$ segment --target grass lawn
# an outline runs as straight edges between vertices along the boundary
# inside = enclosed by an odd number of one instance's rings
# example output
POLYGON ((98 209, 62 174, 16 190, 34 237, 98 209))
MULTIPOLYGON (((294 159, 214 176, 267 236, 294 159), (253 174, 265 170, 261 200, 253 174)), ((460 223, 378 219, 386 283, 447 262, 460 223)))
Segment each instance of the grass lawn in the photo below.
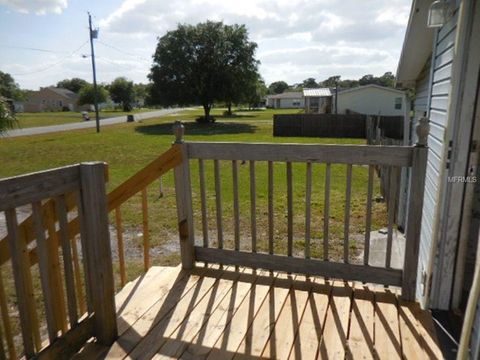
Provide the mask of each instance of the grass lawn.
MULTIPOLYGON (((180 114, 145 120, 140 123, 126 123, 105 127, 99 135, 92 129, 26 137, 0 139, 1 177, 5 177, 85 161, 101 160, 109 163, 110 179, 108 190, 112 189, 142 168, 160 154, 169 148, 174 138, 171 130, 173 121, 180 119, 186 122, 186 141, 222 141, 251 142, 364 144, 363 139, 348 139, 272 137, 272 114, 277 113, 290 113, 294 110, 239 111, 234 118, 221 118, 222 108, 212 112, 218 117, 215 124, 197 124, 194 120, 202 110, 186 111, 180 114)), ((162 181, 164 197, 159 198, 159 182, 155 182, 149 189, 152 256, 161 263, 170 262, 170 254, 176 254, 177 232, 173 175, 171 171, 162 181)), ((332 165, 330 223, 330 235, 332 243, 331 256, 336 257, 340 254, 343 235, 346 165, 332 165)), ((358 253, 360 244, 355 239, 362 237, 364 230, 368 169, 363 166, 353 166, 350 243, 352 255, 358 253)), ((325 164, 313 164, 312 222, 312 255, 322 256, 324 189, 325 164)), ((285 164, 279 163, 275 165, 275 215, 276 247, 279 252, 284 252, 286 237, 286 185, 285 164)), ((303 249, 305 198, 305 163, 293 164, 294 200, 294 226, 295 250, 300 253, 303 249)), ((139 196, 124 204, 122 209, 127 239, 138 252, 133 251, 129 254, 132 261, 142 254, 141 203, 139 196)), ((261 250, 266 250, 267 232, 267 162, 256 162, 257 190, 257 212, 258 244, 261 250)), ((225 239, 227 247, 233 240, 231 163, 221 162, 223 209, 225 239)), ((250 234, 250 209, 248 164, 239 166, 240 202, 243 247, 248 249, 250 234)), ((216 240, 215 199, 212 161, 206 161, 206 173, 210 236, 213 244, 216 240)), ((200 229, 201 219, 199 201, 198 163, 192 160, 191 168, 195 218, 197 225, 197 238, 201 233, 200 229)), ((385 226, 384 203, 374 203, 374 230, 385 226)), ((375 195, 379 194, 379 182, 375 181, 375 195)))
MULTIPOLYGON (((72 112, 69 111, 65 112, 49 112, 27 113, 16 113, 19 128, 41 127, 42 126, 56 125, 69 123, 82 122, 83 120, 81 112, 72 112)), ((141 108, 143 109, 135 109, 130 112, 126 112, 119 110, 108 110, 100 111, 100 118, 107 118, 149 111, 152 111, 152 109, 141 108)), ((90 119, 95 119, 95 112, 89 112, 90 119)))
MULTIPOLYGON (((185 121, 187 141, 217 141, 250 142, 364 144, 363 139, 349 139, 272 137, 272 114, 277 113, 292 113, 296 110, 239 111, 233 118, 222 118, 223 109, 215 109, 212 114, 218 117, 215 124, 198 124, 193 120, 202 113, 200 109, 134 123, 125 123, 103 127, 100 134, 91 129, 15 138, 0 138, 0 178, 87 161, 106 161, 109 165, 110 181, 107 186, 110 191, 169 148, 173 140, 172 123, 179 119, 185 121)), ((148 189, 151 253, 152 265, 178 264, 179 258, 176 206, 173 176, 172 171, 162 178, 163 197, 160 197, 160 181, 155 181, 148 189)), ((143 247, 141 205, 141 197, 136 195, 121 207, 125 232, 124 236, 128 278, 133 279, 143 272, 143 247)), ((363 246, 368 168, 363 166, 353 166, 350 230, 350 250, 352 263, 358 258, 363 246)), ((330 204, 330 257, 337 260, 343 252, 343 236, 346 165, 332 165, 330 204)), ((284 163, 275 163, 274 170, 275 251, 282 254, 286 254, 287 222, 286 167, 284 163)), ((311 257, 322 257, 325 164, 313 164, 312 219, 311 257)), ((305 184, 306 164, 296 162, 293 166, 293 218, 294 252, 300 255, 304 249, 305 209, 305 184)), ((260 252, 267 249, 268 234, 267 203, 267 162, 256 162, 256 200, 257 244, 260 252)), ((221 181, 223 205, 224 248, 233 248, 233 196, 231 163, 225 160, 221 165, 221 181)), ((239 183, 241 226, 241 249, 248 249, 251 243, 250 224, 250 205, 249 164, 239 164, 239 183)), ((213 161, 205 161, 207 189, 209 236, 212 246, 217 242, 213 161)), ((201 216, 198 171, 198 161, 191 161, 191 170, 196 239, 197 243, 201 243, 201 216)), ((374 202, 372 231, 386 226, 385 204, 374 202)), ((14 299, 14 290, 10 270, 2 268, 7 294, 10 299, 14 299)), ((114 235, 112 241, 115 274, 118 282, 118 257, 114 235)), ((374 197, 379 195, 379 181, 375 180, 374 197)), ((38 308, 42 317, 43 308, 41 298, 37 298, 38 308)), ((14 319, 15 330, 18 331, 18 319, 14 319)), ((34 283, 39 291, 38 277, 34 283)), ((35 266, 33 272, 38 274, 35 266)))

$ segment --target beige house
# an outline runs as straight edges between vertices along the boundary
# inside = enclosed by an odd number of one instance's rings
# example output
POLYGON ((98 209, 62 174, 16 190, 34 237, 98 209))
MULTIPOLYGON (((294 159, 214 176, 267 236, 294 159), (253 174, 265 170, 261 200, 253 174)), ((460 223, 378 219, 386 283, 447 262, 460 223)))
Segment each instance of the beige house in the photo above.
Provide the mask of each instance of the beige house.
POLYGON ((90 110, 90 105, 77 106, 78 95, 70 90, 62 88, 50 87, 40 88, 40 91, 33 91, 29 93, 27 98, 24 103, 23 108, 25 112, 57 111, 77 111, 90 110))

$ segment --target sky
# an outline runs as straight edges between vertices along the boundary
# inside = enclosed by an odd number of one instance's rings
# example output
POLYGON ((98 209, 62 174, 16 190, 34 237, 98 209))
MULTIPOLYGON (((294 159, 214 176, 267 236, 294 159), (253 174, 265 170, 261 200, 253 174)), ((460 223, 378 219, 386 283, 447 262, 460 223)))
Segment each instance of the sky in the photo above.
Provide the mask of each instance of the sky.
POLYGON ((396 72, 411 5, 410 0, 167 0, 0 0, 0 71, 10 73, 22 88, 31 89, 53 85, 65 78, 79 77, 91 81, 92 75, 87 12, 91 13, 94 27, 99 29, 99 36, 95 43, 98 82, 109 82, 121 75, 137 82, 146 82, 158 38, 181 23, 194 24, 208 20, 223 21, 227 24, 246 24, 250 39, 258 44, 256 56, 261 63, 259 70, 266 83, 282 80, 290 84, 299 83, 310 76, 320 81, 334 75, 340 75, 344 79, 357 79, 366 74, 381 75, 387 71, 396 72))

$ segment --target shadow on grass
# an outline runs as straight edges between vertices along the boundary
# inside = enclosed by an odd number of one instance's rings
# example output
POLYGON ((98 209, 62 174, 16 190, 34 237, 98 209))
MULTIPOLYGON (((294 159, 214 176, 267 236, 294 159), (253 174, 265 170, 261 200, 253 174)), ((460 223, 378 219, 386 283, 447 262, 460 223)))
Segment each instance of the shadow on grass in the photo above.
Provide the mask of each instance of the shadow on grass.
MULTIPOLYGON (((255 133, 257 126, 245 123, 226 123, 220 122, 205 124, 199 124, 195 122, 184 122, 185 129, 185 133, 189 135, 205 135, 228 134, 255 133)), ((134 131, 147 135, 173 135, 173 123, 164 123, 163 124, 149 125, 137 126, 134 131)))

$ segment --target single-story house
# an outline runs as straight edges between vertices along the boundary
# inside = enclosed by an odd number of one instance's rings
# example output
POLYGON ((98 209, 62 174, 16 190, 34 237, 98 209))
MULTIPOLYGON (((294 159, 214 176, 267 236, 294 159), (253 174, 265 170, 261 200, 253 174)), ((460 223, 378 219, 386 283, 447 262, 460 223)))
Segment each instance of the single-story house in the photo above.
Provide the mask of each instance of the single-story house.
POLYGON ((305 103, 302 92, 284 92, 284 93, 272 95, 268 95, 266 104, 268 108, 273 108, 277 109, 282 108, 295 108, 299 109, 304 107, 305 103))
POLYGON ((315 114, 324 113, 331 113, 332 105, 332 94, 330 88, 316 88, 312 89, 303 89, 303 95, 305 103, 305 113, 317 113, 315 114))
POLYGON ((403 88, 410 87, 415 90, 414 111, 410 126, 409 137, 410 144, 416 141, 415 126, 423 116, 428 118, 430 127, 423 210, 421 218, 421 231, 417 283, 418 300, 425 307, 448 311, 448 318, 456 318, 464 323, 458 353, 458 359, 480 359, 480 254, 479 239, 480 217, 480 183, 479 179, 480 139, 480 0, 452 0, 433 3, 429 0, 414 0, 412 6, 402 52, 397 71, 397 86, 403 88), (436 27, 427 27, 427 22, 439 20, 436 27), (436 7, 442 8, 440 12, 434 13, 436 7))
POLYGON ((363 86, 355 87, 339 91, 338 96, 337 105, 339 114, 358 113, 368 115, 397 116, 404 116, 407 108, 408 112, 407 98, 405 92, 397 89, 371 84, 363 86))
POLYGON ((90 105, 77 106, 78 95, 70 90, 62 88, 50 87, 44 87, 37 91, 33 91, 29 92, 23 106, 23 110, 27 112, 56 111, 77 111, 90 110, 90 105))

